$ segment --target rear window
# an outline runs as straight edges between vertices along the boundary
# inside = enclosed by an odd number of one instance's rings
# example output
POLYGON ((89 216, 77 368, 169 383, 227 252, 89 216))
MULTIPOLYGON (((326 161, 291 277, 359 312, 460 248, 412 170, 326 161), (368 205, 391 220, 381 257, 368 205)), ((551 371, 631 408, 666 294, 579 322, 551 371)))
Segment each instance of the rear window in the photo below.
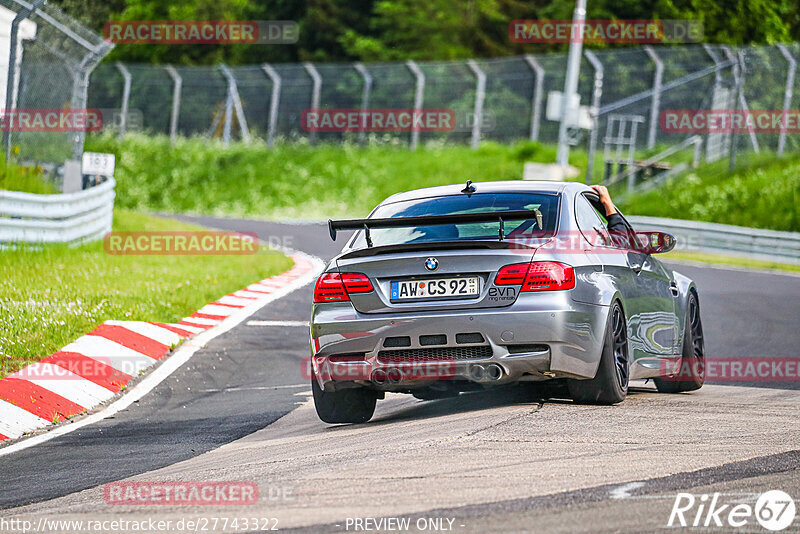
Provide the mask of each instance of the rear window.
MULTIPOLYGON (((540 215, 527 220, 504 220, 505 235, 508 240, 517 240, 552 236, 555 232, 558 212, 559 195, 542 193, 477 193, 470 196, 458 195, 403 201, 380 206, 371 214, 369 218, 386 218, 462 214, 485 212, 500 212, 522 210, 536 210, 540 215)), ((374 246, 445 241, 484 240, 498 240, 499 222, 487 222, 422 226, 403 228, 372 229, 370 233, 374 246)), ((366 246, 363 230, 357 234, 350 248, 362 248, 366 246)))

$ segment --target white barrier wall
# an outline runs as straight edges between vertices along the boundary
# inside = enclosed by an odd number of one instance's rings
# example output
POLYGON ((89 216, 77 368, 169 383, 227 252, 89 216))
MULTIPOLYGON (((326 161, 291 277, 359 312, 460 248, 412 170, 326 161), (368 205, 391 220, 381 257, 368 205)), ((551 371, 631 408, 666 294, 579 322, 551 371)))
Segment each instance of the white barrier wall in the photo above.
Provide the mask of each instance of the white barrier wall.
POLYGON ((696 221, 660 218, 643 216, 628 216, 627 218, 637 231, 657 230, 673 234, 677 239, 676 250, 701 251, 789 263, 800 263, 800 233, 768 230, 696 221))
POLYGON ((90 189, 68 194, 44 195, 6 191, 0 191, 0 243, 64 243, 100 239, 111 230, 112 224, 116 182, 111 179, 90 189))

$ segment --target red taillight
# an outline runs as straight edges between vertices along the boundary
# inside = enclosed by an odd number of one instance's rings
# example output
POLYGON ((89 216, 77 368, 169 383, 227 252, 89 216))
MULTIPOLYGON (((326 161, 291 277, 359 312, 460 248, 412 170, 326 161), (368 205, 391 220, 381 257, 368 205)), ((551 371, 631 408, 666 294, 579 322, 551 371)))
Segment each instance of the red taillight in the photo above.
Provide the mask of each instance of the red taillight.
POLYGON ((350 300, 341 279, 341 275, 337 273, 328 273, 320 276, 315 284, 314 295, 314 303, 342 301, 350 300))
POLYGON ((530 291, 567 290, 575 287, 575 279, 573 267, 557 262, 531 262, 525 281, 521 290, 524 292, 530 291))
POLYGON ((362 274, 356 273, 343 273, 341 276, 345 286, 346 291, 350 294, 359 293, 364 293, 373 291, 373 287, 368 277, 362 274))
POLYGON ((505 266, 499 270, 495 280, 495 285, 522 285, 521 290, 523 292, 561 290, 567 290, 575 287, 575 280, 573 267, 557 262, 532 262, 530 263, 516 264, 505 266))
POLYGON ((529 266, 528 262, 527 263, 513 264, 502 267, 498 272, 495 279, 495 285, 519 285, 523 283, 525 279, 529 266))
POLYGON ((345 301, 349 301, 349 294, 365 293, 373 291, 373 287, 368 277, 362 274, 356 273, 326 273, 319 277, 315 285, 314 294, 314 303, 345 301))

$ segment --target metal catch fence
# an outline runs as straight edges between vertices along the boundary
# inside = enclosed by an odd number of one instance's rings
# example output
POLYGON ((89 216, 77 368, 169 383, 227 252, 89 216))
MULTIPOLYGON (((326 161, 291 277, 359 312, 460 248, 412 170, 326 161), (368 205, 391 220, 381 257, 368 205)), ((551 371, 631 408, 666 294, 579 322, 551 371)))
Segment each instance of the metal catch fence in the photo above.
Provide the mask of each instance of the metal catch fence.
MULTIPOLYGON (((89 106, 118 110, 122 119, 113 123, 121 135, 134 128, 172 136, 205 136, 224 140, 262 138, 271 146, 274 142, 363 142, 365 138, 415 147, 426 142, 467 143, 476 148, 483 141, 510 142, 525 139, 547 143, 557 143, 558 122, 547 119, 545 111, 549 92, 563 90, 567 54, 549 54, 482 60, 361 64, 271 64, 240 66, 174 67, 170 66, 101 64, 92 74, 89 96, 89 106), (309 108, 445 108, 455 111, 456 127, 449 132, 410 132, 386 134, 359 132, 307 132, 301 127, 301 114, 309 108)), ((786 45, 733 47, 715 45, 653 46, 607 50, 585 50, 580 73, 579 91, 582 105, 587 105, 595 127, 571 132, 574 145, 589 152, 589 174, 599 178, 602 169, 593 168, 595 153, 601 151, 609 120, 623 115, 639 125, 630 140, 635 149, 649 156, 686 141, 692 134, 667 131, 659 125, 660 113, 665 110, 738 109, 762 109, 785 110, 800 108, 800 79, 794 75, 800 54, 800 43, 786 45)), ((733 156, 738 152, 768 150, 779 154, 800 149, 798 137, 779 132, 751 132, 747 134, 703 133, 703 156, 707 162, 733 156)))
MULTIPOLYGON (((0 72, 6 74, 5 79, 0 79, 0 98, 6 116, 14 110, 85 110, 87 103, 90 73, 113 46, 97 34, 78 23, 53 6, 45 4, 43 0, 0 0, 0 12, 10 23, 8 41, 1 41, 8 49, 0 49, 0 72)), ((85 133, 76 128, 49 128, 45 131, 24 131, 6 126, 3 132, 3 149, 7 160, 11 155, 22 162, 63 164, 68 159, 80 159, 85 133)))

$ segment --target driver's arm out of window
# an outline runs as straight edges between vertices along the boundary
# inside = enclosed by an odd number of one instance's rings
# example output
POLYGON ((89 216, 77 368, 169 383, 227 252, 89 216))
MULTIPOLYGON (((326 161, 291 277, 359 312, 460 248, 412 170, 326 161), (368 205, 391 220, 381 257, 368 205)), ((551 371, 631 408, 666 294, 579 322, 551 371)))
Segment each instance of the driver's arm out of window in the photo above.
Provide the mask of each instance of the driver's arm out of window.
POLYGON ((612 241, 617 248, 635 248, 632 239, 633 236, 629 235, 628 228, 620 214, 616 213, 613 213, 607 216, 607 227, 611 236, 612 241))
POLYGON ((617 213, 613 213, 606 216, 607 220, 607 227, 610 232, 621 232, 623 233, 627 231, 627 227, 624 222, 623 218, 617 213))

